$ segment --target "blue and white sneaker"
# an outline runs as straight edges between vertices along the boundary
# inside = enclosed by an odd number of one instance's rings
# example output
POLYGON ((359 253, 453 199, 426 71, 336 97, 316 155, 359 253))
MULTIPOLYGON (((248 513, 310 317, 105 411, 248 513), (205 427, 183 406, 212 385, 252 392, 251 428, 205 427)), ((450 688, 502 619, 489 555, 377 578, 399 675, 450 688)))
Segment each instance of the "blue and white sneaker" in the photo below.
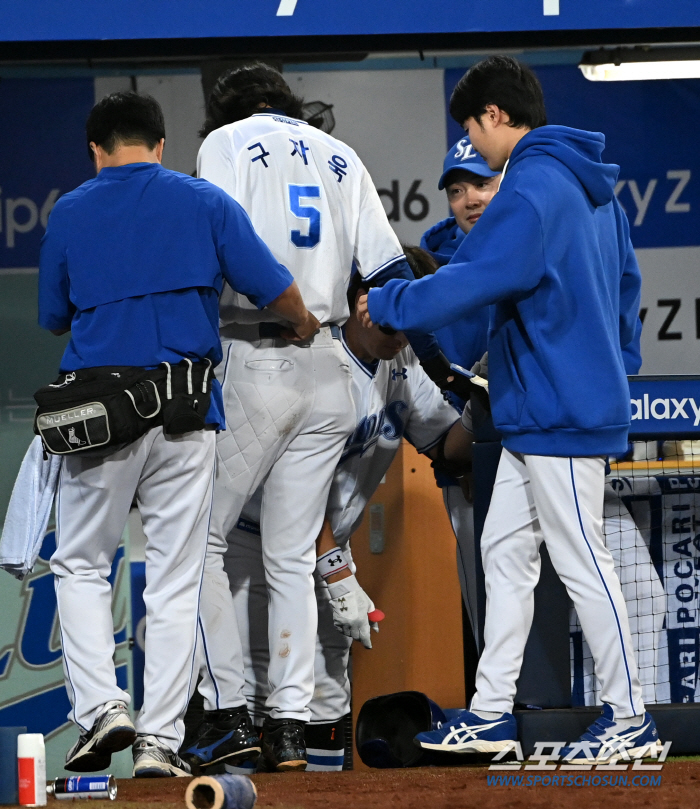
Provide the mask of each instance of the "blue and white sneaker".
POLYGON ((601 715, 586 731, 580 738, 573 754, 573 746, 562 747, 560 763, 591 764, 603 763, 623 758, 623 749, 631 759, 640 757, 644 753, 648 754, 649 746, 655 744, 660 753, 662 748, 655 722, 649 713, 645 713, 640 724, 623 730, 617 731, 612 706, 605 704, 601 715), (564 758, 568 755, 572 755, 566 762, 564 758))
POLYGON ((436 730, 420 733, 415 738, 415 742, 425 749, 457 753, 493 753, 501 751, 517 739, 517 727, 515 717, 510 713, 504 713, 497 720, 486 720, 467 710, 449 720, 436 730))

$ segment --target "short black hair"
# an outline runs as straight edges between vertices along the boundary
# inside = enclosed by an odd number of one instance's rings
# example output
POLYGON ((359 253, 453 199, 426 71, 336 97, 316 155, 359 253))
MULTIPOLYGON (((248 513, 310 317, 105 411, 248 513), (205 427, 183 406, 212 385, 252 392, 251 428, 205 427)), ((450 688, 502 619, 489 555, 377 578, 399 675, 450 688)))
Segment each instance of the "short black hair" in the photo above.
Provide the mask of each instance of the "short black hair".
POLYGON ((90 146, 91 141, 102 147, 108 154, 112 154, 119 145, 130 145, 145 144, 150 150, 154 149, 161 139, 165 138, 165 127, 162 109, 156 100, 150 96, 129 92, 120 92, 106 96, 93 106, 86 123, 86 135, 90 159, 94 161, 94 155, 90 146))
POLYGON ((511 126, 518 128, 525 127, 533 129, 547 124, 543 92, 539 81, 534 73, 528 66, 509 56, 495 55, 483 60, 469 69, 456 85, 450 100, 450 114, 461 126, 469 117, 479 120, 485 112, 487 104, 494 104, 509 115, 511 126))
POLYGON ((291 118, 302 118, 303 100, 293 93, 280 72, 271 66, 261 62, 254 63, 226 71, 218 79, 206 103, 206 119, 199 133, 202 138, 220 127, 249 117, 260 110, 261 104, 279 109, 291 118))
POLYGON ((361 290, 367 293, 373 285, 371 281, 365 280, 358 271, 355 271, 351 277, 347 292, 347 297, 349 308, 351 313, 354 312, 357 293, 361 290))

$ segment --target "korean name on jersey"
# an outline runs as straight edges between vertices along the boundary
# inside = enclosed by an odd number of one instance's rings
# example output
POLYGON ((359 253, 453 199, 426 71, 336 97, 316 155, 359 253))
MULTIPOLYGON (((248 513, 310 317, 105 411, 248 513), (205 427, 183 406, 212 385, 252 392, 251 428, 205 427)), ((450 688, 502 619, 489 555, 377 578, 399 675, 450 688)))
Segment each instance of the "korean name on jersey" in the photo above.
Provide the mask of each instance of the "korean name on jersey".
MULTIPOLYGON (((369 278, 404 258, 402 249, 390 225, 368 172, 354 151, 343 143, 304 122, 269 113, 261 113, 215 130, 203 142, 197 160, 198 175, 223 188, 246 210, 256 230, 278 260, 292 272, 307 306, 322 323, 344 323, 350 313, 345 296, 353 261, 364 278, 369 278)), ((226 287, 221 299, 220 316, 222 325, 277 320, 269 311, 259 311, 245 298, 226 287)))

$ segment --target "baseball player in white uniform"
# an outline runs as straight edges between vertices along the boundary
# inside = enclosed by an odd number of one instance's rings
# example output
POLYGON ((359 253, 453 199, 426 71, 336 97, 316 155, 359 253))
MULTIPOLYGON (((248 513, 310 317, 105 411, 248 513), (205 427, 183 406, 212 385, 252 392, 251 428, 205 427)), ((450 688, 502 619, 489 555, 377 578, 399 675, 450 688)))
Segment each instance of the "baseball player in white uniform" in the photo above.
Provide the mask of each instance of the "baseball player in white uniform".
MULTIPOLYGON (((353 637, 371 649, 369 614, 375 606, 356 581, 349 540, 362 521, 364 510, 392 462, 404 436, 420 451, 445 464, 456 474, 469 468, 471 453, 471 435, 460 424, 458 411, 447 402, 436 385, 428 378, 402 333, 385 334, 376 327, 365 329, 352 317, 344 327, 341 342, 351 368, 355 428, 346 442, 332 482, 323 533, 319 539, 315 589, 319 617, 313 682, 299 684, 301 688, 313 688, 309 724, 306 729, 308 770, 341 770, 343 766, 344 719, 350 710, 349 652, 353 637)), ((260 534, 261 489, 246 505, 236 526, 229 532, 225 566, 230 580, 245 662, 245 697, 256 724, 261 725, 269 710, 266 703, 269 693, 267 674, 271 656, 268 640, 268 596, 260 534)), ((230 627, 220 624, 216 636, 208 635, 208 647, 230 644, 230 627)), ((362 280, 356 275, 347 296, 353 304, 362 280)), ((213 687, 210 671, 204 670, 204 692, 213 687)), ((208 751, 192 750, 190 754, 203 760, 208 751)))
POLYGON ((353 261, 362 277, 379 281, 394 276, 413 277, 367 171, 351 148, 299 119, 302 106, 276 70, 259 63, 224 73, 213 92, 197 165, 198 175, 221 187, 242 205, 275 257, 293 273, 309 310, 317 317, 321 328, 314 338, 300 345, 281 340, 284 323, 270 311, 258 311, 243 297, 226 288, 220 303, 221 337, 226 351, 222 382, 228 430, 217 440, 218 469, 201 610, 201 626, 208 666, 213 675, 212 688, 204 691, 206 740, 227 737, 229 757, 256 757, 260 749, 247 714, 240 643, 233 638, 222 648, 207 641, 219 623, 235 626, 234 609, 223 564, 227 536, 249 497, 262 485, 262 527, 265 568, 270 596, 269 627, 271 691, 262 745, 267 762, 281 770, 306 767, 303 740, 313 689, 313 655, 317 618, 312 575, 315 564, 314 542, 320 531, 332 476, 353 424, 350 361, 340 342, 338 329, 348 318, 346 291, 353 261))

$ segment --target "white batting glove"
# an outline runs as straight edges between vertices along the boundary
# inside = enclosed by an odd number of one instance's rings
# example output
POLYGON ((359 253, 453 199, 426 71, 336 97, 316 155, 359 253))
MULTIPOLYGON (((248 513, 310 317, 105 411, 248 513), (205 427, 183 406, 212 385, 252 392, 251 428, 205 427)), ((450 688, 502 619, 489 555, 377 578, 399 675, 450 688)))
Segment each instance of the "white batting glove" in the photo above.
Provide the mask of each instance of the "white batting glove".
POLYGON ((375 605, 359 584, 357 578, 353 575, 339 581, 327 584, 331 599, 330 603, 333 611, 333 618, 334 626, 343 634, 361 642, 365 648, 371 649, 370 628, 378 633, 379 629, 376 622, 370 624, 368 613, 375 611, 375 605))

